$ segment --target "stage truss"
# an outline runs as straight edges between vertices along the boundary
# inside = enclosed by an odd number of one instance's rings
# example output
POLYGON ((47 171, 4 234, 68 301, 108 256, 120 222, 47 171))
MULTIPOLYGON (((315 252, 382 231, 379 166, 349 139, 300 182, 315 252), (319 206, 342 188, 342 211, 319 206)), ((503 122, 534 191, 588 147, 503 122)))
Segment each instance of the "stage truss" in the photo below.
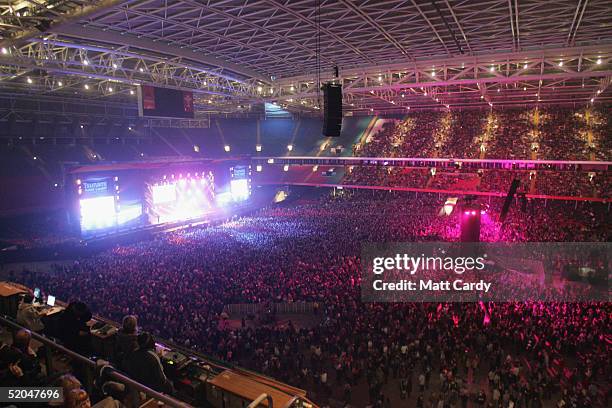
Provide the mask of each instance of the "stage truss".
POLYGON ((250 113, 252 107, 265 101, 279 103, 294 112, 320 114, 321 101, 317 86, 317 68, 321 66, 321 80, 330 80, 333 67, 338 65, 345 92, 345 111, 351 114, 402 113, 409 109, 458 108, 558 104, 584 105, 610 101, 612 41, 612 4, 605 0, 575 1, 459 0, 321 0, 319 55, 316 46, 318 34, 315 4, 310 0, 218 0, 205 3, 191 0, 15 1, 0 1, 0 8, 3 18, 0 61, 0 92, 63 98, 74 97, 110 104, 135 102, 134 87, 145 83, 195 91, 197 111, 206 114, 250 113))

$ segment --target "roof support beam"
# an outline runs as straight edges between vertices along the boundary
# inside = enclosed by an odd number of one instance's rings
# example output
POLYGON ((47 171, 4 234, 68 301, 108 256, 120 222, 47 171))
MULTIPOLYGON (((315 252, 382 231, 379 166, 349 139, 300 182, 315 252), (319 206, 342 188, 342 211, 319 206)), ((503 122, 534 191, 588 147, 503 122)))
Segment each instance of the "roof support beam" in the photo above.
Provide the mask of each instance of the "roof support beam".
POLYGON ((448 49, 445 42, 444 41, 440 36, 436 29, 424 13, 419 6, 415 1, 416 0, 412 0, 412 2, 415 7, 422 17, 432 30, 434 34, 438 39, 444 48, 447 53, 447 54, 452 55, 452 54, 448 49))
MULTIPOLYGON (((269 78, 249 69, 227 61, 198 53, 191 52, 187 50, 131 35, 122 35, 116 32, 104 31, 89 27, 82 27, 78 25, 71 24, 56 28, 51 29, 52 32, 64 36, 101 42, 112 44, 117 44, 117 46, 127 46, 166 55, 170 55, 174 57, 181 57, 204 65, 216 67, 242 75, 248 78, 253 78, 265 83, 269 83, 269 78)), ((235 80, 240 80, 236 76, 232 76, 228 79, 235 80)))
POLYGON ((106 10, 127 2, 127 0, 101 0, 78 8, 55 19, 51 22, 48 30, 42 30, 32 27, 15 34, 12 38, 0 42, 0 46, 7 47, 14 46, 18 46, 28 40, 52 29, 59 29, 64 25, 69 23, 87 18, 92 18, 102 13, 106 10))
POLYGON ((395 39, 382 27, 366 13, 362 11, 354 5, 352 1, 348 0, 340 0, 347 8, 351 10, 358 15, 372 27, 380 33, 391 43, 402 52, 402 54, 408 57, 413 60, 414 58, 408 51, 404 46, 395 39))

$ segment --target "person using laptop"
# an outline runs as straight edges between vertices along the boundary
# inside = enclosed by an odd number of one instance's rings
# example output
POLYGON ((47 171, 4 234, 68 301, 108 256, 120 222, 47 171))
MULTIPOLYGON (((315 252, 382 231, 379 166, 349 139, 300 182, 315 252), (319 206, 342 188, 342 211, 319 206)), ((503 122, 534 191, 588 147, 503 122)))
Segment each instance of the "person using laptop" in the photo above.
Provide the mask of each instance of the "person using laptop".
POLYGON ((22 298, 18 308, 16 319, 17 323, 30 330, 36 332, 40 332, 44 329, 44 325, 41 320, 41 316, 36 308, 33 304, 34 297, 30 294, 26 293, 22 298))

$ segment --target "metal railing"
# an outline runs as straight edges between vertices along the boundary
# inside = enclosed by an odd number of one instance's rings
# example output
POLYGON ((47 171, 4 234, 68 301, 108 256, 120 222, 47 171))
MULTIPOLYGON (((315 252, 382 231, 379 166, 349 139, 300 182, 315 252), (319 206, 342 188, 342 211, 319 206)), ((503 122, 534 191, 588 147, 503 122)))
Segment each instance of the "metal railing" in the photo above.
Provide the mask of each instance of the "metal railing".
MULTIPOLYGON (((66 355, 86 368, 87 378, 85 383, 88 392, 91 392, 93 387, 93 373, 99 368, 97 362, 86 357, 67 348, 53 340, 47 337, 31 331, 32 338, 46 346, 45 364, 47 368, 47 375, 53 374, 53 367, 51 350, 54 349, 66 355)), ((105 364, 103 370, 104 375, 113 380, 123 384, 127 387, 142 393, 153 399, 164 403, 164 404, 173 408, 189 408, 192 406, 172 397, 154 390, 132 379, 118 371, 109 364, 105 364)), ((16 323, 6 316, 0 316, 0 325, 9 327, 15 330, 26 329, 26 328, 16 323)))

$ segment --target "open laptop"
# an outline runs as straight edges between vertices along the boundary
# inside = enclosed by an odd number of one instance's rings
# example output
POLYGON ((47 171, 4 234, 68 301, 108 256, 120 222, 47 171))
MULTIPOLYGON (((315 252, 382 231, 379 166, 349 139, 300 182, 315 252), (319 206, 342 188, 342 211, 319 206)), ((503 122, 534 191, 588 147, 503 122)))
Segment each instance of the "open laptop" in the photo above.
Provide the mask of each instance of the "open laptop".
POLYGON ((53 307, 55 304, 55 296, 51 295, 48 295, 46 304, 48 305, 46 306, 53 307))

